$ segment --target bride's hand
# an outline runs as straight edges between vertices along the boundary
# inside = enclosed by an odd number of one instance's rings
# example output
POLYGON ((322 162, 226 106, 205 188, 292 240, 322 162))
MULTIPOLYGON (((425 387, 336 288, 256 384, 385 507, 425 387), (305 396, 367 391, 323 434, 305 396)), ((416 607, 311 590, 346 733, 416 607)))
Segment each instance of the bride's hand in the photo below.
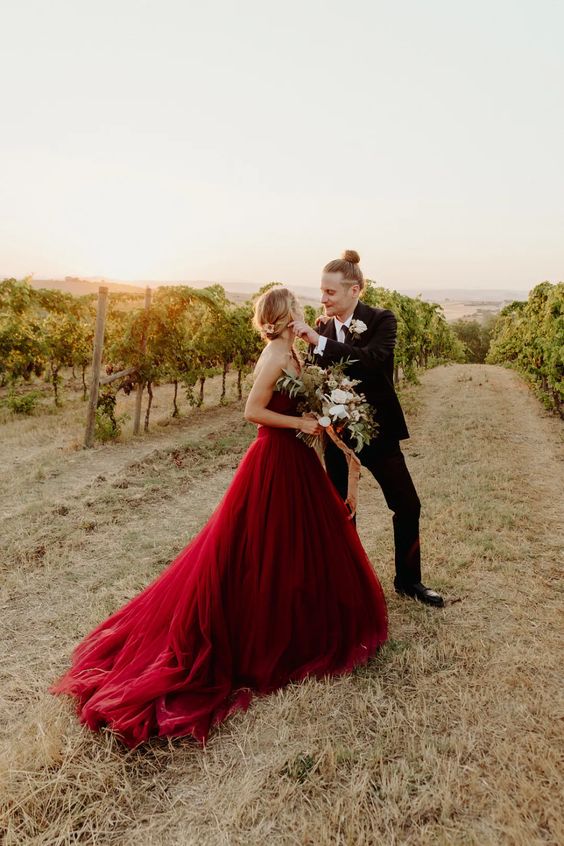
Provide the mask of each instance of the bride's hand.
POLYGON ((298 429, 308 435, 320 435, 323 430, 314 414, 309 413, 308 415, 305 415, 299 420, 298 429))
POLYGON ((321 314, 316 317, 315 322, 315 326, 318 327, 321 325, 325 325, 331 318, 327 315, 321 314))

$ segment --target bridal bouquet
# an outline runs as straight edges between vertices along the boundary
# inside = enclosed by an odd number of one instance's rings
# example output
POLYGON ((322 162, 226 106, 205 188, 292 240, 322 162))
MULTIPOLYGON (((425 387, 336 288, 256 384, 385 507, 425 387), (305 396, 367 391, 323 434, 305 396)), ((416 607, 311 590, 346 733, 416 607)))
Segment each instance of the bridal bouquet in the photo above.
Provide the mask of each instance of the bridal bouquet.
MULTIPOLYGON (((378 425, 373 418, 373 412, 364 395, 355 391, 355 386, 359 384, 359 380, 350 379, 345 374, 345 369, 351 362, 347 359, 325 369, 313 364, 305 364, 300 375, 296 378, 287 372, 277 380, 276 389, 294 398, 299 397, 298 411, 314 413, 320 425, 327 430, 331 429, 338 435, 346 431, 348 438, 354 443, 354 452, 359 452, 376 434, 378 425)), ((318 440, 318 436, 298 432, 297 436, 302 438, 309 446, 314 446, 318 440)))

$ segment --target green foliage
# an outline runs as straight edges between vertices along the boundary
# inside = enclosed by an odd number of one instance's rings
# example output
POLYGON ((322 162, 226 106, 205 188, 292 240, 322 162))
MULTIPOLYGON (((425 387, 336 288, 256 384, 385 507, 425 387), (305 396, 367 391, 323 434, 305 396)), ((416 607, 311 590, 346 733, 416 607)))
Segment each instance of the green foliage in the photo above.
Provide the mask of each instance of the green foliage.
MULTIPOLYGON (((223 382, 221 401, 226 399, 226 377, 230 369, 236 369, 238 397, 242 399, 242 379, 253 367, 263 347, 263 341, 252 325, 254 304, 258 296, 279 283, 265 284, 248 302, 236 306, 228 300, 222 286, 216 284, 200 291, 187 286, 162 286, 155 291, 149 311, 144 309, 144 294, 132 293, 112 294, 108 299, 103 362, 108 374, 131 368, 134 372, 111 386, 114 394, 121 390, 129 392, 136 383, 145 386, 151 398, 153 385, 171 381, 175 386, 173 413, 178 414, 176 395, 179 387, 183 388, 189 401, 198 407, 203 402, 206 379, 221 373, 223 382)), ((52 386, 56 405, 60 404, 61 369, 67 367, 79 367, 83 375, 91 360, 96 311, 96 296, 75 297, 57 290, 33 289, 28 280, 7 279, 0 283, 0 384, 14 384, 42 375, 52 386)), ((381 288, 368 281, 363 297, 366 303, 392 309, 398 320, 395 378, 417 381, 417 369, 450 359, 464 360, 464 347, 447 324, 440 307, 381 288)), ((98 407, 97 424, 100 439, 115 437, 120 425, 108 408, 98 407)), ((321 310, 306 305, 303 315, 312 326, 321 310)), ((298 345, 304 355, 308 346, 299 340, 298 345)), ((144 423, 148 427, 150 403, 144 423)))
POLYGON ((115 411, 117 398, 113 390, 109 386, 101 390, 98 398, 95 419, 95 436, 98 441, 105 442, 117 438, 121 432, 121 428, 128 415, 121 415, 116 417, 115 411))
POLYGON ((440 304, 426 303, 418 297, 414 298, 378 286, 372 281, 367 279, 362 295, 362 300, 369 305, 391 310, 397 318, 397 340, 394 357, 396 372, 394 381, 399 382, 399 370, 408 382, 417 382, 417 368, 426 368, 449 360, 464 361, 465 355, 464 347, 447 322, 440 304))
POLYGON ((321 314, 323 310, 321 307, 317 309, 309 305, 304 305, 304 316, 305 322, 312 327, 315 327, 316 318, 321 314))
POLYGON ((30 415, 34 413, 37 404, 40 398, 41 394, 36 391, 21 395, 17 395, 12 391, 8 396, 6 403, 9 409, 15 414, 30 415))
POLYGON ((484 322, 466 319, 460 319, 453 322, 451 326, 455 334, 465 347, 466 361, 470 363, 481 363, 485 362, 490 345, 497 319, 495 316, 489 316, 484 322))
MULTIPOLYGON (((105 348, 106 359, 111 361, 113 371, 134 366, 137 381, 150 386, 165 381, 183 385, 189 404, 200 407, 204 398, 205 383, 208 378, 219 374, 223 376, 222 402, 225 398, 226 375, 231 366, 235 366, 241 375, 251 369, 261 350, 260 338, 251 325, 252 303, 235 306, 228 300, 221 285, 213 285, 200 291, 186 286, 164 286, 157 289, 148 312, 139 304, 131 309, 131 303, 120 303, 109 312, 105 348)), ((175 399, 174 414, 178 413, 175 399)))
POLYGON ((91 297, 77 297, 55 290, 33 289, 27 280, 6 279, 0 285, 0 377, 5 381, 16 383, 20 378, 28 382, 33 374, 38 376, 48 370, 48 380, 53 386, 55 404, 59 404, 60 368, 66 366, 86 366, 92 354, 94 307, 91 297))
POLYGON ((526 302, 516 301, 503 308, 496 325, 487 359, 488 363, 506 363, 516 368, 535 384, 548 405, 564 416, 564 283, 552 284, 546 281, 532 289, 526 302))
POLYGON ((20 378, 28 382, 33 374, 40 375, 44 367, 44 352, 41 334, 41 322, 36 308, 35 293, 27 280, 6 279, 0 285, 0 377, 3 382, 16 383, 20 378))

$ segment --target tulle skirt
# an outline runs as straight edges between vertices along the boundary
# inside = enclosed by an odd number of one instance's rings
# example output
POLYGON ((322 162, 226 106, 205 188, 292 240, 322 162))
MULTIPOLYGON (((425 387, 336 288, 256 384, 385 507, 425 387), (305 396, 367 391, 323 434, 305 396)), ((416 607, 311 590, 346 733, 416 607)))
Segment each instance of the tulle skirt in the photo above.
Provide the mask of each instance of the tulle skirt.
POLYGON ((313 449, 304 445, 292 430, 262 427, 242 460, 225 495, 206 525, 148 587, 91 631, 75 649, 70 669, 50 690, 75 696, 80 719, 94 730, 108 725, 132 748, 153 736, 192 736, 203 745, 212 727, 236 709, 246 709, 253 695, 271 692, 292 681, 346 672, 372 655, 387 638, 387 615, 383 591, 344 507, 313 449))

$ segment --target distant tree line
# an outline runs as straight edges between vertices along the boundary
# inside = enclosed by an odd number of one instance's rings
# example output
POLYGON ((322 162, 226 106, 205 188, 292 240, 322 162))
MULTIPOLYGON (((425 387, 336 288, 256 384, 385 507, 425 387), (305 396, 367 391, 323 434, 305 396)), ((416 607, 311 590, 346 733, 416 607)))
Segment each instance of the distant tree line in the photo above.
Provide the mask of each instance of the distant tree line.
POLYGON ((484 363, 489 350, 492 337, 497 320, 497 315, 490 314, 483 320, 479 320, 468 318, 461 318, 455 321, 450 324, 454 332, 464 346, 465 357, 465 361, 469 363, 484 363))

